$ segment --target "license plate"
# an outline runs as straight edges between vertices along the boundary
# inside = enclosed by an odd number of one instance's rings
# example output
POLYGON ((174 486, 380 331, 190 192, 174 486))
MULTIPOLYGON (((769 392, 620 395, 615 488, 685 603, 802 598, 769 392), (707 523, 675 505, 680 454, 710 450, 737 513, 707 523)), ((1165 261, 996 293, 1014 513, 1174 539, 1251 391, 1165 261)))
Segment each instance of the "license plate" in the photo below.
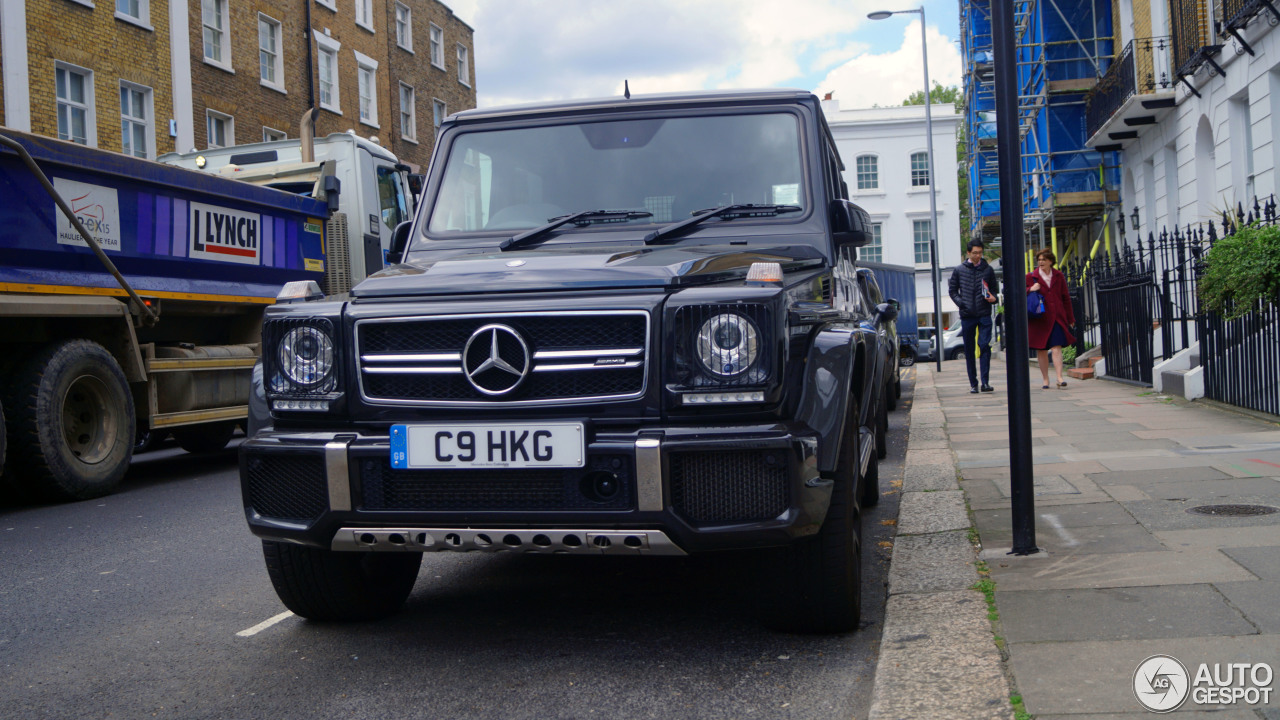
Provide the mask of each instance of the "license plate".
POLYGON ((390 439, 392 468, 566 468, 583 466, 585 455, 584 427, 582 423, 498 423, 500 424, 392 425, 390 439))

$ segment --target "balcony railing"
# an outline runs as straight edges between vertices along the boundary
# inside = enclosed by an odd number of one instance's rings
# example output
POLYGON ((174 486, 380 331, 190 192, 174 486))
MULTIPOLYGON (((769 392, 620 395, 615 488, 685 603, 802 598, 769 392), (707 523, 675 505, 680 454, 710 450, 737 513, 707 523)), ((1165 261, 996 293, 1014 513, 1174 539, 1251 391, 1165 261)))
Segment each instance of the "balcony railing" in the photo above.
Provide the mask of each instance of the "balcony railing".
POLYGON ((1174 75, 1178 78, 1190 76, 1205 62, 1215 64, 1213 58, 1221 49, 1221 45, 1210 45, 1211 38, 1207 0, 1170 0, 1174 75))
POLYGON ((1171 61, 1172 42, 1169 36, 1136 39, 1128 43, 1086 99, 1086 114, 1087 134, 1091 137, 1098 132, 1117 111, 1135 94, 1147 94, 1171 90, 1176 80, 1172 74, 1171 61))
POLYGON ((1266 0, 1222 0, 1222 16, 1225 20, 1223 27, 1228 31, 1244 28, 1251 20, 1265 8, 1270 7, 1274 13, 1275 4, 1266 0))

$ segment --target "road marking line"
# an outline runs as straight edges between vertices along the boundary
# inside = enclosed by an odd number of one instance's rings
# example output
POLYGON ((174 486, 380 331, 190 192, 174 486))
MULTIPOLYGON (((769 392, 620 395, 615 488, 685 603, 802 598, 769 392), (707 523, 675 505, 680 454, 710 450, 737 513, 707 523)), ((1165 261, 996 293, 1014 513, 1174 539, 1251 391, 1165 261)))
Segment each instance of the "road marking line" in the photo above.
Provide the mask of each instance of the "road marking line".
POLYGON ((282 613, 245 630, 235 633, 240 637, 250 637, 294 615, 291 611, 286 611, 282 613))

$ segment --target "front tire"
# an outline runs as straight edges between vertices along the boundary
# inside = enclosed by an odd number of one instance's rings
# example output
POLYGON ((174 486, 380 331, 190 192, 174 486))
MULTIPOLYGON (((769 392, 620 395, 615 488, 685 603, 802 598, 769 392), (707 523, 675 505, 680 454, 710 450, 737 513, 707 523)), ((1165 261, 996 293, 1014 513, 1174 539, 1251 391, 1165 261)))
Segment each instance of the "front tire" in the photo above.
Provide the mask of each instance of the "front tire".
POLYGON ((36 354, 20 368, 4 402, 8 416, 12 443, 9 448, 12 476, 7 482, 35 500, 83 500, 107 495, 118 486, 128 468, 135 440, 134 404, 125 376, 114 358, 103 346, 89 340, 75 339, 52 344, 36 354))
POLYGON ((267 540, 262 540, 264 557, 269 576, 279 598, 289 610, 304 618, 320 621, 354 621, 378 619, 396 613, 413 589, 422 559, 422 553, 340 552, 267 540))

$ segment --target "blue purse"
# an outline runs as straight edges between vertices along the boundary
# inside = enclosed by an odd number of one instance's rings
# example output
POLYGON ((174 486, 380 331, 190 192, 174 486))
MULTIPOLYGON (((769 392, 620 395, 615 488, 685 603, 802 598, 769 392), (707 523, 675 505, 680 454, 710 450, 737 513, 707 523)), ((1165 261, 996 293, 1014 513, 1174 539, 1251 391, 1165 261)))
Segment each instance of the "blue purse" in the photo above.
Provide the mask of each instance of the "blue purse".
POLYGON ((1043 296, 1037 291, 1029 291, 1027 295, 1027 313, 1029 318, 1037 318, 1041 316, 1045 313, 1045 309, 1043 296))

